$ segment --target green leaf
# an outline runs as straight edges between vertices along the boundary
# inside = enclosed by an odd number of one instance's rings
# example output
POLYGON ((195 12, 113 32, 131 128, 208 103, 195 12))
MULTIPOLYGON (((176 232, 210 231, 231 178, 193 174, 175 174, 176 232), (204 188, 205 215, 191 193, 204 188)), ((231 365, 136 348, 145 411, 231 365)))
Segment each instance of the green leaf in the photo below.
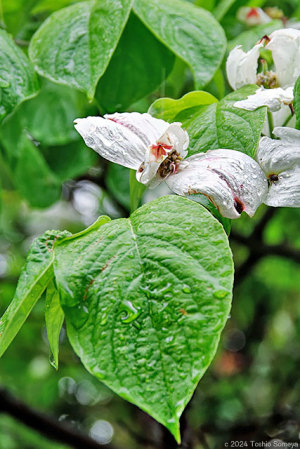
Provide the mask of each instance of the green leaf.
MULTIPOLYGON (((189 155, 205 152, 209 150, 226 148, 241 151, 252 157, 255 156, 262 129, 266 119, 267 108, 263 107, 259 108, 255 111, 248 111, 234 107, 235 102, 246 98, 257 90, 257 85, 248 85, 226 96, 219 102, 215 102, 209 105, 199 106, 193 106, 193 101, 190 108, 187 100, 181 109, 183 110, 179 112, 180 107, 177 108, 174 102, 178 102, 178 106, 182 100, 172 100, 175 109, 178 113, 172 116, 172 121, 177 121, 182 122, 184 128, 188 131, 190 140, 189 155)), ((164 104, 168 99, 159 99, 150 108, 150 112, 156 115, 157 110, 160 118, 166 119, 170 119, 169 111, 164 115, 164 104)))
POLYGON ((216 350, 221 332, 226 322, 230 308, 233 277, 233 264, 227 238, 222 226, 206 209, 194 202, 178 196, 166 196, 145 205, 133 213, 129 219, 117 219, 79 236, 67 239, 55 247, 55 277, 66 319, 68 336, 73 347, 87 369, 122 397, 140 407, 168 428, 179 442, 179 418, 200 379, 211 362, 216 350))
POLYGON ((4 157, 10 168, 14 184, 24 198, 34 207, 47 207, 57 200, 60 195, 62 182, 86 172, 93 164, 97 156, 92 152, 87 150, 85 144, 74 129, 73 118, 84 115, 90 110, 82 100, 83 95, 68 88, 47 82, 43 84, 40 94, 33 99, 25 102, 11 115, 4 120, 0 129, 0 141, 4 150, 4 157), (58 144, 72 141, 64 145, 58 144), (43 145, 56 145, 50 147, 43 145))
POLYGON ((165 46, 161 44, 136 16, 132 13, 126 26, 116 50, 104 75, 97 86, 96 97, 99 103, 107 112, 124 111, 133 103, 154 91, 167 77, 171 71, 174 63, 174 56, 165 46))
POLYGON ((193 2, 194 4, 210 11, 213 11, 216 1, 217 0, 194 0, 193 2))
POLYGON ((197 107, 198 106, 209 105, 213 103, 217 103, 218 101, 214 96, 206 92, 202 91, 194 91, 188 93, 181 98, 176 100, 169 98, 162 98, 155 101, 150 107, 148 112, 154 116, 165 120, 170 122, 174 121, 176 116, 183 111, 186 110, 197 107))
POLYGON ((73 141, 79 140, 79 136, 74 127, 73 119, 88 115, 85 96, 79 92, 70 88, 49 82, 44 82, 41 90, 36 97, 23 103, 19 111, 18 115, 22 122, 23 127, 27 129, 30 134, 34 139, 42 144, 51 146, 67 144, 73 141))
POLYGON ((59 180, 52 172, 48 166, 38 148, 37 149, 34 145, 24 134, 21 139, 21 149, 14 173, 13 181, 21 194, 29 203, 32 207, 47 207, 57 200, 58 200, 61 192, 61 186, 59 180))
POLYGON ((96 86, 99 79, 105 71, 119 40, 130 13, 132 0, 121 0, 113 1, 107 0, 91 0, 84 2, 80 2, 55 12, 44 22, 32 38, 29 49, 29 55, 39 73, 51 80, 59 83, 74 87, 87 93, 89 98, 93 98, 96 86))
POLYGON ((55 231, 48 231, 40 237, 34 240, 27 257, 26 263, 20 276, 14 298, 2 317, 0 321, 0 358, 16 335, 27 318, 30 312, 53 277, 53 246, 56 240, 69 234, 65 232, 55 231))
POLYGON ((201 88, 209 82, 222 61, 226 47, 226 40, 224 32, 222 28, 212 15, 208 11, 181 0, 135 0, 134 7, 135 12, 150 30, 167 46, 178 56, 184 60, 192 70, 197 88, 201 88))
POLYGON ((60 181, 51 171, 42 155, 40 148, 36 147, 23 128, 19 116, 19 111, 18 111, 4 121, 0 129, 0 141, 4 152, 3 156, 9 167, 12 177, 13 182, 16 187, 24 198, 34 207, 46 207, 50 205, 59 198, 61 189, 60 181))
POLYGON ((112 194, 114 198, 117 198, 118 202, 129 211, 130 209, 130 169, 115 163, 109 163, 106 177, 105 181, 108 191, 112 194))
POLYGON ((23 52, 14 42, 10 35, 0 28, 0 121, 16 107, 16 106, 27 98, 34 96, 37 92, 39 88, 37 77, 31 64, 23 52))
POLYGON ((82 1, 83 0, 56 0, 54 3, 53 0, 39 0, 34 6, 32 10, 32 13, 36 15, 45 12, 53 12, 57 10, 68 6, 75 3, 82 1))
POLYGON ((300 77, 298 77, 294 87, 294 101, 293 103, 296 116, 296 128, 299 129, 300 129, 300 77))
POLYGON ((221 21, 231 7, 236 1, 237 0, 221 0, 216 7, 213 12, 214 15, 218 21, 221 21))
POLYGON ((205 90, 216 96, 219 100, 223 98, 225 95, 225 80, 221 68, 219 68, 210 82, 205 86, 205 90))
POLYGON ((195 194, 193 195, 187 195, 186 197, 191 200, 196 202, 202 205, 211 212, 214 217, 222 224, 227 235, 229 235, 231 230, 231 224, 232 220, 222 216, 218 210, 213 204, 205 195, 199 194, 195 194))
POLYGON ((46 300, 45 319, 48 339, 52 356, 50 359, 54 367, 58 369, 59 338, 61 329, 64 321, 64 313, 60 305, 59 295, 53 281, 51 281, 48 286, 46 294, 46 300))
POLYGON ((136 170, 131 169, 130 172, 130 209, 131 213, 135 211, 139 206, 144 192, 145 192, 146 188, 147 187, 143 184, 137 181, 136 176, 136 170))
POLYGON ((266 24, 263 24, 253 27, 249 30, 241 33, 234 39, 228 42, 228 51, 232 50, 236 45, 242 45, 244 51, 248 51, 265 35, 269 35, 274 31, 282 28, 282 22, 279 20, 275 20, 266 24))
POLYGON ((88 150, 83 140, 81 140, 64 145, 52 147, 43 148, 42 152, 49 167, 61 182, 78 176, 87 172, 90 167, 94 164, 97 159, 96 153, 88 150))

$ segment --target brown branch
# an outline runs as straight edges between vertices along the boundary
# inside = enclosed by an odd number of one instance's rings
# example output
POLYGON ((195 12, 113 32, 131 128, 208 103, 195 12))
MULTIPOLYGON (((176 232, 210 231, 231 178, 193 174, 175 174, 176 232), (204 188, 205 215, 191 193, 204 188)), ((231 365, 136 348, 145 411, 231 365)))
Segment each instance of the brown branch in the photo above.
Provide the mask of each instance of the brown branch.
POLYGON ((5 413, 16 419, 27 426, 43 435, 47 438, 71 446, 76 449, 106 449, 118 449, 111 444, 107 445, 100 445, 93 439, 75 429, 69 425, 63 424, 59 422, 55 419, 30 407, 20 400, 11 395, 7 390, 0 388, 0 413, 5 413))

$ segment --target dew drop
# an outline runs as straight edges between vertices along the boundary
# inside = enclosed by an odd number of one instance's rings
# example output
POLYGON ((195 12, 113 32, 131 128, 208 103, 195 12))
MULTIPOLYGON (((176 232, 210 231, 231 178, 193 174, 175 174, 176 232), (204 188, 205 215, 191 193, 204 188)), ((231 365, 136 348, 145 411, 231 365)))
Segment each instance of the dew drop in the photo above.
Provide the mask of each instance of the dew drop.
POLYGON ((102 326, 106 324, 108 316, 109 315, 105 312, 104 314, 103 312, 102 318, 100 322, 100 326, 101 324, 102 326))
POLYGON ((167 343, 172 342, 172 340, 175 338, 172 336, 170 336, 165 339, 165 340, 167 343))
POLYGON ((120 307, 121 313, 121 319, 123 323, 130 323, 137 319, 140 313, 137 307, 136 309, 131 302, 127 300, 126 300, 122 302, 120 307))
POLYGON ((53 355, 52 352, 51 352, 49 356, 49 361, 50 365, 56 369, 57 369, 57 365, 56 363, 53 355))
POLYGON ((222 299, 227 295, 227 291, 223 290, 218 290, 213 293, 214 297, 219 298, 217 299, 222 299))
POLYGON ((186 285, 186 286, 183 287, 183 292, 186 293, 190 293, 191 291, 190 287, 186 285))

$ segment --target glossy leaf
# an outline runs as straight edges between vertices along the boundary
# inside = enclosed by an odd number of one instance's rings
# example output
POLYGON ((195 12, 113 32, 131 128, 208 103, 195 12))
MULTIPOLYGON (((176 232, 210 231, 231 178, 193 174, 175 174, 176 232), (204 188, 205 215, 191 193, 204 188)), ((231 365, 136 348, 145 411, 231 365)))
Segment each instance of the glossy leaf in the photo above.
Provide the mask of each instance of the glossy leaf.
POLYGON ((17 113, 5 120, 0 130, 0 140, 4 153, 5 160, 9 166, 12 176, 14 184, 24 198, 34 207, 47 207, 59 198, 61 189, 60 182, 56 176, 52 172, 46 162, 41 152, 40 148, 36 147, 23 128, 17 113))
POLYGON ((16 106, 27 98, 34 96, 37 92, 39 88, 37 77, 31 64, 23 52, 14 42, 10 35, 0 28, 0 121, 16 107, 16 106))
POLYGON ((20 276, 14 298, 5 312, 0 321, 0 355, 1 357, 18 332, 28 316, 30 312, 53 277, 53 245, 56 240, 63 237, 69 233, 57 231, 48 231, 40 237, 34 240, 27 257, 26 263, 20 276))
POLYGON ((170 98, 162 98, 155 101, 151 106, 148 112, 157 118, 160 118, 170 122, 175 121, 176 116, 183 111, 193 108, 201 106, 213 104, 219 102, 214 96, 209 93, 202 91, 194 91, 188 93, 179 99, 175 100, 170 98))
MULTIPOLYGON (((266 107, 259 108, 255 111, 248 111, 234 107, 235 102, 245 98, 249 95, 254 93, 258 86, 248 85, 226 96, 219 102, 201 106, 195 106, 192 101, 190 109, 186 101, 180 113, 179 111, 182 100, 170 100, 174 106, 177 101, 178 107, 173 106, 178 113, 172 116, 172 120, 182 122, 184 128, 188 131, 190 139, 189 155, 195 154, 209 150, 226 148, 240 151, 245 153, 250 156, 255 156, 262 129, 266 118, 266 107)), ((155 117, 158 110, 159 117, 164 119, 164 104, 167 99, 159 99, 151 106, 150 111, 155 117)), ((170 118, 169 112, 167 108, 166 117, 170 118)))
POLYGON ((108 190, 129 212, 130 208, 130 169, 127 168, 118 164, 110 163, 108 167, 107 173, 105 181, 108 190))
POLYGON ((192 195, 188 195, 187 198, 198 203, 202 205, 211 212, 214 217, 222 224, 227 235, 229 235, 231 230, 231 226, 232 220, 221 215, 221 214, 218 210, 213 204, 205 195, 201 194, 194 194, 192 195))
POLYGON ((221 0, 216 7, 213 12, 214 15, 218 21, 221 21, 224 16, 225 16, 227 12, 235 2, 237 0, 221 0))
POLYGON ((99 103, 106 112, 124 111, 133 103, 155 90, 167 77, 171 71, 174 63, 174 55, 157 39, 153 35, 133 13, 131 15, 116 50, 105 73, 97 86, 96 97, 99 103))
POLYGON ((50 169, 39 150, 34 145, 24 134, 21 138, 21 145, 19 157, 14 172, 14 182, 21 195, 34 207, 46 207, 50 205, 54 202, 59 199, 61 189, 60 182, 50 169))
POLYGON ((245 31, 240 34, 234 39, 228 42, 228 49, 231 50, 238 45, 242 45, 244 51, 248 51, 265 35, 269 35, 274 31, 282 28, 282 22, 279 20, 275 20, 265 24, 258 25, 254 27, 247 31, 245 31))
POLYGON ((43 155, 49 167, 58 179, 62 182, 68 180, 86 173, 89 169, 97 160, 97 155, 93 152, 87 150, 86 146, 82 140, 81 140, 64 145, 43 148, 43 155))
POLYGON ((50 282, 47 289, 46 296, 46 300, 45 319, 48 339, 50 347, 51 353, 51 361, 53 365, 57 370, 58 367, 59 340, 60 333, 64 320, 64 313, 60 305, 59 295, 57 290, 54 284, 54 282, 50 282))
POLYGON ((53 12, 57 10, 68 6, 75 3, 82 1, 83 0, 56 0, 54 3, 53 0, 39 0, 34 6, 32 10, 32 14, 37 14, 45 12, 53 12))
POLYGON ((186 2, 182 0, 135 0, 134 9, 139 17, 160 40, 189 65, 192 70, 197 88, 201 88, 210 81, 221 62, 226 48, 226 39, 223 30, 217 21, 208 11, 186 2))
POLYGON ((86 92, 90 98, 93 98, 95 89, 98 81, 105 71, 119 40, 131 9, 132 0, 116 0, 112 2, 108 0, 92 0, 84 2, 77 3, 53 13, 41 26, 32 38, 29 50, 29 55, 39 73, 53 81, 73 87, 86 92))
POLYGON ((227 238, 222 226, 206 209, 194 202, 178 196, 166 196, 145 205, 133 213, 129 219, 118 219, 76 237, 69 238, 57 245, 55 251, 55 276, 67 322, 67 331, 71 344, 87 369, 122 397, 137 405, 167 427, 179 442, 179 418, 200 379, 214 356, 221 332, 227 320, 230 307, 233 278, 233 265, 227 238))
POLYGON ((82 174, 92 166, 96 159, 96 155, 86 149, 86 147, 74 129, 72 120, 76 117, 77 112, 86 110, 81 103, 81 95, 62 86, 57 85, 57 92, 60 96, 55 94, 55 88, 53 84, 47 83, 46 93, 42 88, 41 94, 33 99, 23 103, 14 114, 5 119, 0 129, 0 141, 4 150, 4 158, 10 168, 14 184, 21 194, 34 207, 47 207, 59 198, 61 191, 61 183, 66 180, 82 174), (63 141, 71 142, 65 145, 57 145, 63 141), (72 138, 78 140, 72 142, 72 138), (50 144, 55 146, 44 146, 50 144))
POLYGON ((21 121, 23 126, 35 140, 45 145, 50 145, 50 146, 67 144, 78 139, 78 134, 75 129, 73 122, 76 118, 95 113, 95 109, 91 109, 91 111, 87 111, 86 102, 84 95, 77 91, 64 86, 59 85, 49 82, 44 82, 38 95, 34 98, 23 103, 20 109, 18 116, 21 121))

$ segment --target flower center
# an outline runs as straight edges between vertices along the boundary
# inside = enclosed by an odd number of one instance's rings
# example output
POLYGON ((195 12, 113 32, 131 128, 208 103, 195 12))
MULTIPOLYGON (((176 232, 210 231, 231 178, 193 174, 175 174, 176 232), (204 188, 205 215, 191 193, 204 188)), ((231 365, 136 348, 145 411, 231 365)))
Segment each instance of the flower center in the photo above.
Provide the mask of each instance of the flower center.
POLYGON ((172 145, 169 145, 161 143, 158 142, 157 144, 153 145, 152 146, 150 151, 152 156, 153 156, 156 161, 157 161, 164 158, 163 157, 164 155, 165 157, 172 148, 172 145))
POLYGON ((249 12, 248 12, 246 17, 248 18, 246 19, 250 19, 252 17, 259 18, 259 14, 256 8, 254 7, 252 8, 251 8, 249 12))
POLYGON ((267 72, 257 74, 257 79, 256 84, 265 88, 271 89, 280 87, 280 85, 276 75, 273 71, 265 71, 267 72))
POLYGON ((273 183, 279 181, 279 177, 278 175, 273 173, 274 174, 270 174, 268 177, 269 183, 273 183))
POLYGON ((178 172, 179 165, 182 160, 182 158, 176 150, 173 150, 173 151, 169 153, 168 157, 162 162, 158 170, 158 175, 159 173, 160 177, 164 178, 170 174, 171 173, 173 174, 178 172))

